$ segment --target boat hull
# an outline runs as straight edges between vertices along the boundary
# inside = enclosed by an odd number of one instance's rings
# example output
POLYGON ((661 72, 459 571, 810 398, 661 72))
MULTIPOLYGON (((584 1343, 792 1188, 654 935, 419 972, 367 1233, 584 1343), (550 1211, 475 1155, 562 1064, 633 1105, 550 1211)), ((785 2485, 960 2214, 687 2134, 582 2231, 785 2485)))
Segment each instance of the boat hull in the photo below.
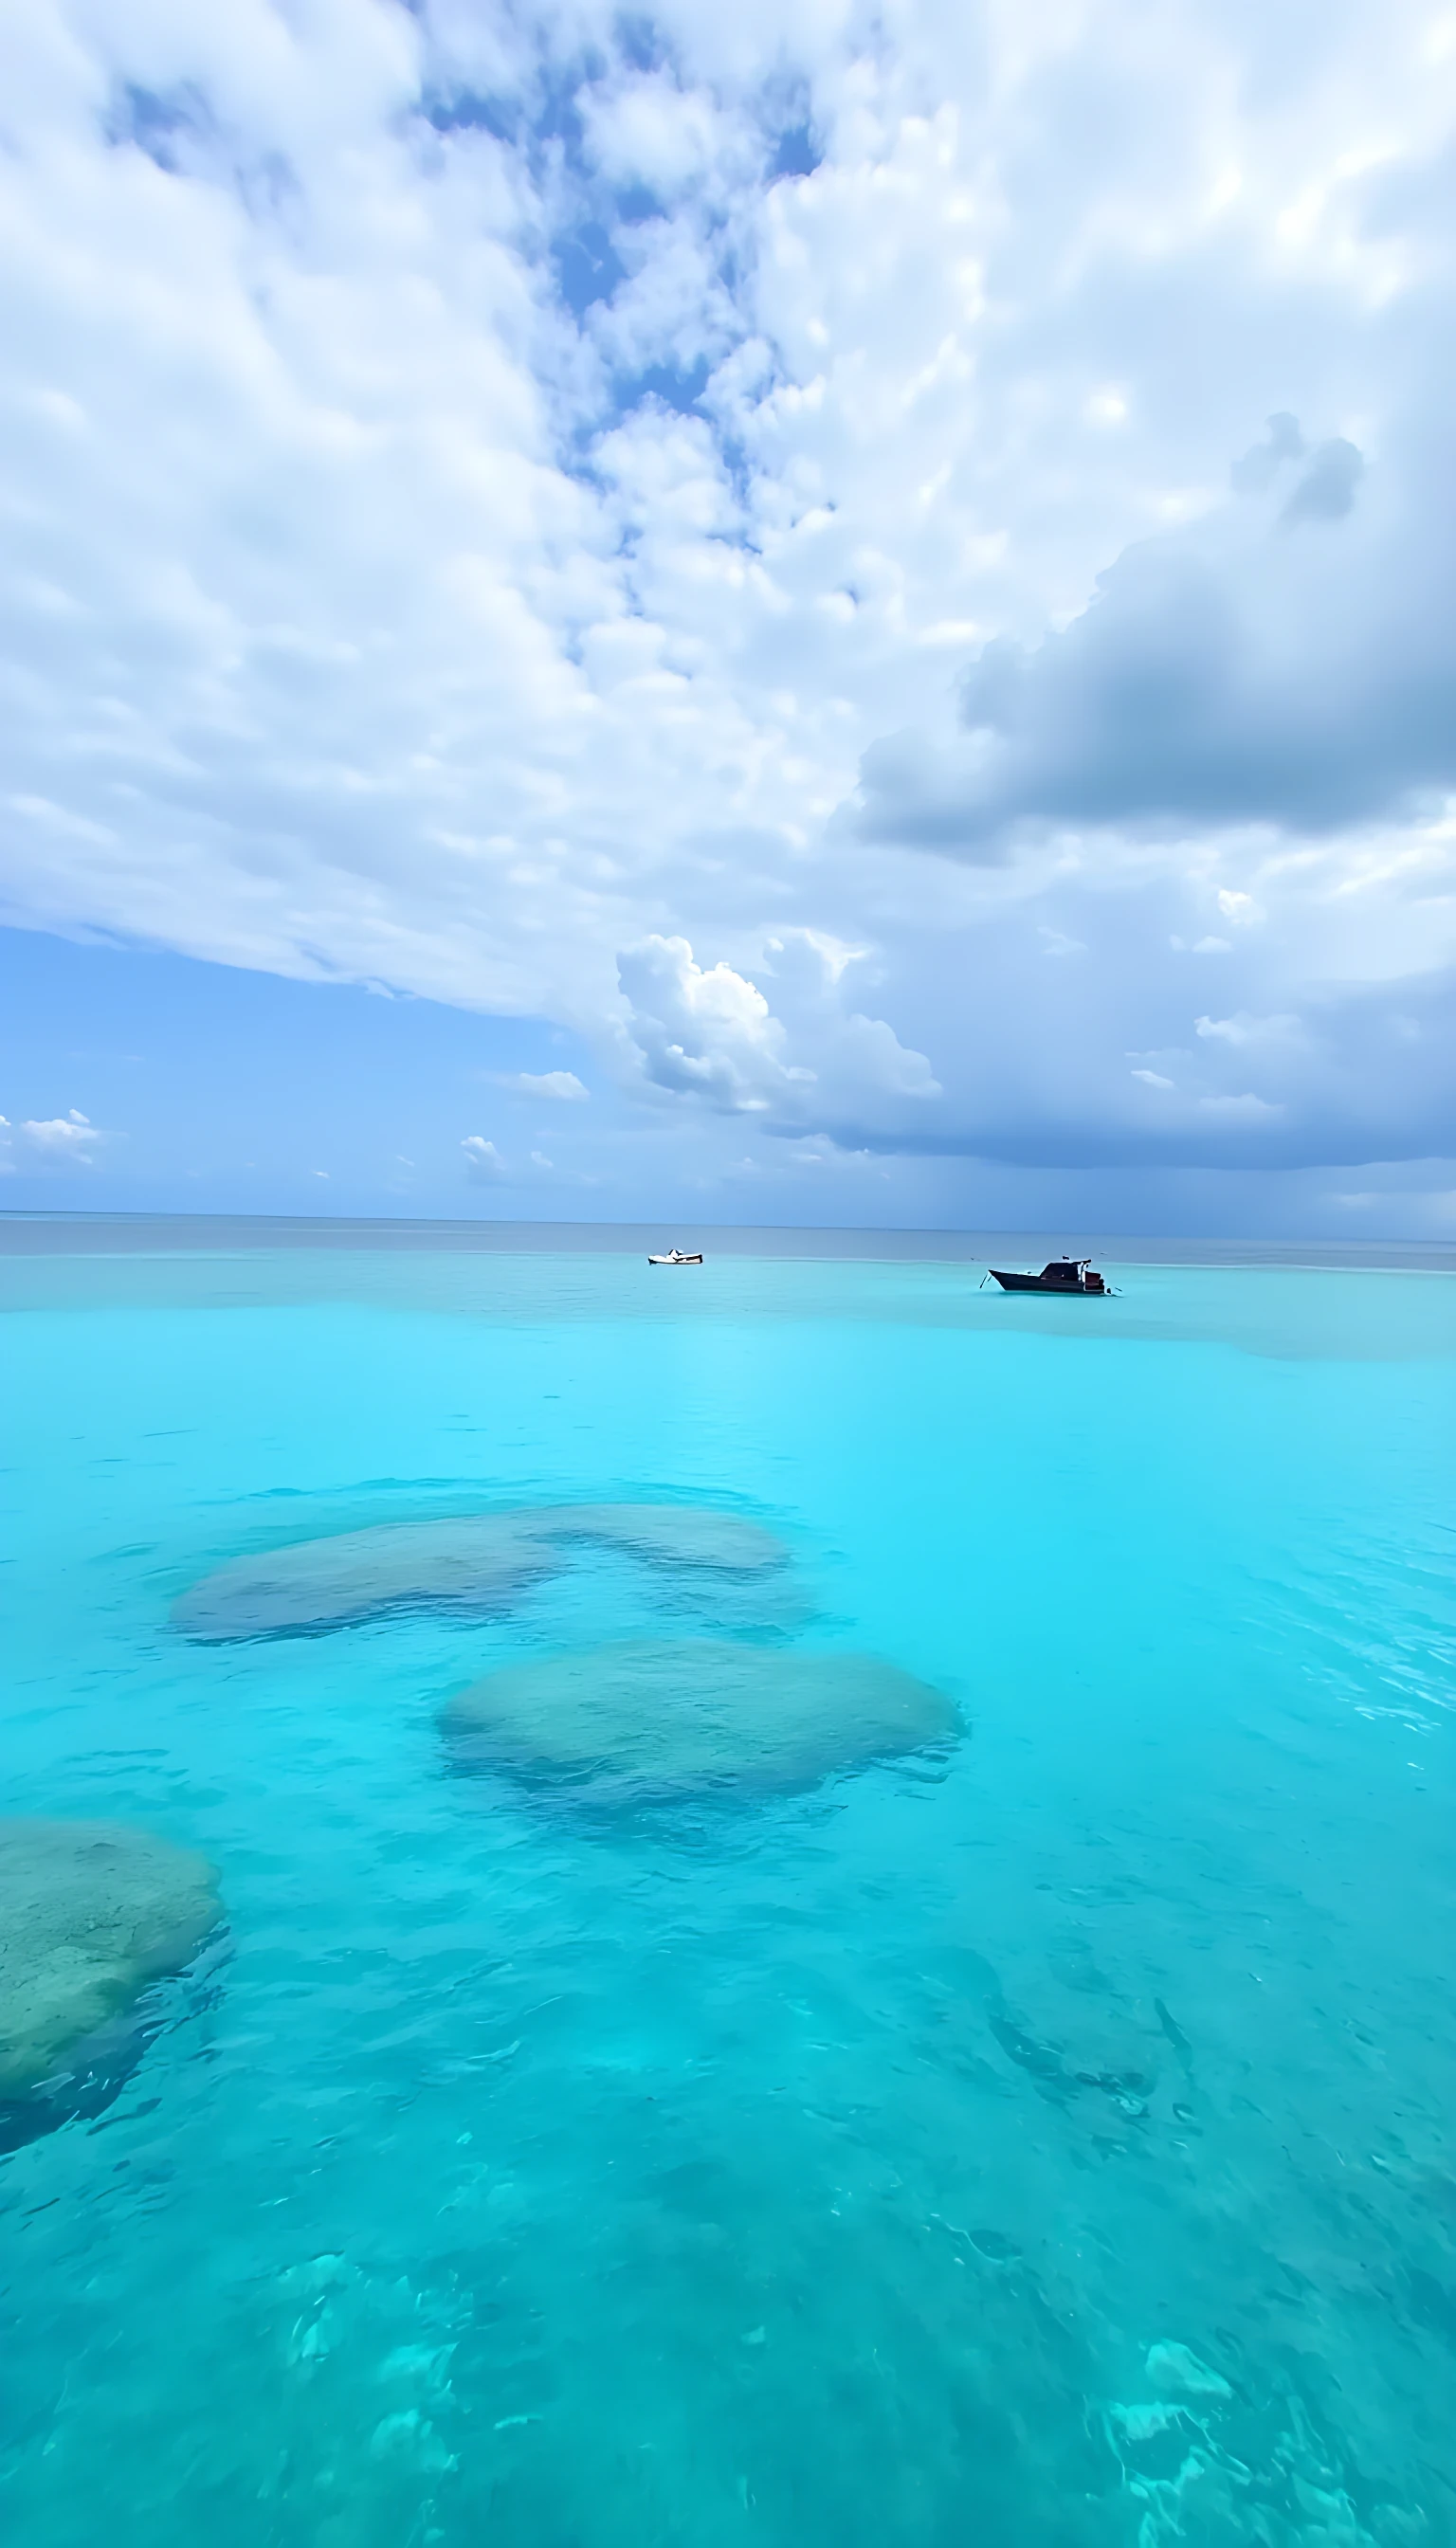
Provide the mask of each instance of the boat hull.
POLYGON ((1045 1275, 1033 1275, 990 1268, 991 1276, 1007 1292, 1026 1292, 1056 1296, 1094 1297, 1107 1298, 1104 1287, 1100 1283, 1096 1289, 1077 1281, 1048 1280, 1045 1275))

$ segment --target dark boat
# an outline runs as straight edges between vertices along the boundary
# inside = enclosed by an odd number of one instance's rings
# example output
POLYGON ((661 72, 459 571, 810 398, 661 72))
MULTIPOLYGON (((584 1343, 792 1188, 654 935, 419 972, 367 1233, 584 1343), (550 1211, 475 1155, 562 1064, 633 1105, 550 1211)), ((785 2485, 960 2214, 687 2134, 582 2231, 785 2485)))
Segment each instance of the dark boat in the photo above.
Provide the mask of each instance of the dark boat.
POLYGON ((991 1276, 1004 1291, 1106 1296, 1109 1289, 1103 1277, 1093 1269, 1090 1260, 1063 1259, 1046 1263, 1040 1275, 989 1268, 991 1276))

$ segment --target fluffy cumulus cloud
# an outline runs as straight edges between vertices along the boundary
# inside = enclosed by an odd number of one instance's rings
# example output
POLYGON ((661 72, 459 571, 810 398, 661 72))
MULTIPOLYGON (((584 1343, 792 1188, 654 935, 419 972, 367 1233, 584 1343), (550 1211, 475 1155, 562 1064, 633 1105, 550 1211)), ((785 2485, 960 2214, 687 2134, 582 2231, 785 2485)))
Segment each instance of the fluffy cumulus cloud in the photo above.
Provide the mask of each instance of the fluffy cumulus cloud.
POLYGON ((0 1115, 0 1174, 59 1168, 90 1169, 106 1136, 75 1109, 63 1116, 47 1120, 25 1120, 16 1125, 0 1115))
MULTIPOLYGON (((732 1129, 747 1154, 1291 1167, 1449 1152, 1456 953, 1456 511, 1445 449, 1453 358, 1452 26, 1419 0, 1302 13, 1102 0, 1029 11, 991 0, 823 0, 797 13, 671 0, 629 19, 593 0, 521 16, 487 0, 35 1, 0 38, 0 844, 9 916, 300 976, 356 979, 572 1029, 652 1139, 732 1129)), ((92 1129, 62 1118, 10 1133, 10 1156, 94 1157, 92 1129)), ((518 1076, 512 1101, 581 1102, 578 1076, 518 1076)), ((468 1137, 465 1172, 492 1183, 506 1173, 491 1141, 468 1137)))
POLYGON ((558 1102, 586 1102, 591 1094, 578 1075, 569 1069, 557 1069, 541 1073, 519 1072, 499 1075, 499 1084, 523 1097, 558 1102))
POLYGON ((482 1135, 465 1137, 461 1143, 467 1176, 475 1183, 490 1185, 501 1182, 507 1175, 505 1163, 494 1142, 482 1135))
POLYGON ((757 969, 774 996, 776 1011, 764 988, 723 961, 704 969, 685 939, 654 936, 619 957, 618 977, 628 1008, 627 1033, 649 1086, 670 1096, 694 1098, 723 1114, 760 1115, 775 1132, 850 1130, 852 1139, 902 1126, 918 1103, 943 1095, 924 1054, 902 1046, 884 1020, 867 1017, 849 1003, 844 977, 859 953, 802 932, 767 943, 757 969))

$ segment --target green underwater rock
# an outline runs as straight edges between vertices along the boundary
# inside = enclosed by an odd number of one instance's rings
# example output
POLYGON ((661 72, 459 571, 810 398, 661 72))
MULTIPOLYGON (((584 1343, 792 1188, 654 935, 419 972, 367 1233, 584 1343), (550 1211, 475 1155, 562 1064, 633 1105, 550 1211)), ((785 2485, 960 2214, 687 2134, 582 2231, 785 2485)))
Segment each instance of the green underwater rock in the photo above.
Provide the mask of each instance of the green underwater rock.
POLYGON ((760 1795, 803 1789, 838 1771, 954 1739, 960 1725, 945 1693, 871 1656, 686 1640, 640 1640, 566 1653, 501 1669, 456 1695, 442 1711, 440 1727, 459 1769, 500 1771, 577 1789, 593 1803, 630 1802, 715 1792, 760 1795))
POLYGON ((519 1508, 470 1516, 381 1525, 232 1560, 181 1595, 172 1609, 173 1623, 191 1638, 209 1641, 323 1630, 409 1607, 441 1608, 482 1615, 501 1612, 534 1582, 563 1568, 574 1546, 611 1547, 659 1566, 748 1578, 782 1565, 786 1552, 768 1530, 737 1516, 685 1506, 623 1503, 519 1508))
POLYGON ((25 2098, 86 2052, 87 2044, 128 2015, 149 1983, 186 1965, 222 1916, 213 1870, 200 1855, 124 1824, 24 1818, 0 1818, 0 2102, 25 2098))

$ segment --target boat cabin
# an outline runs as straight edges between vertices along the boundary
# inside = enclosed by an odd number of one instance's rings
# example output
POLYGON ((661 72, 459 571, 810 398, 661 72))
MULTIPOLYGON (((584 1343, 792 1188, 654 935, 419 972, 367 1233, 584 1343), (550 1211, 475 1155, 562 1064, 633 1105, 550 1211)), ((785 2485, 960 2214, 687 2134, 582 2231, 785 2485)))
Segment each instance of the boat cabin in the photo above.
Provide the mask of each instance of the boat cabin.
POLYGON ((1104 1287, 1103 1276, 1094 1272, 1089 1260, 1072 1260, 1064 1258, 1046 1263, 1040 1279, 1046 1287, 1063 1287, 1081 1290, 1101 1291, 1104 1287))

